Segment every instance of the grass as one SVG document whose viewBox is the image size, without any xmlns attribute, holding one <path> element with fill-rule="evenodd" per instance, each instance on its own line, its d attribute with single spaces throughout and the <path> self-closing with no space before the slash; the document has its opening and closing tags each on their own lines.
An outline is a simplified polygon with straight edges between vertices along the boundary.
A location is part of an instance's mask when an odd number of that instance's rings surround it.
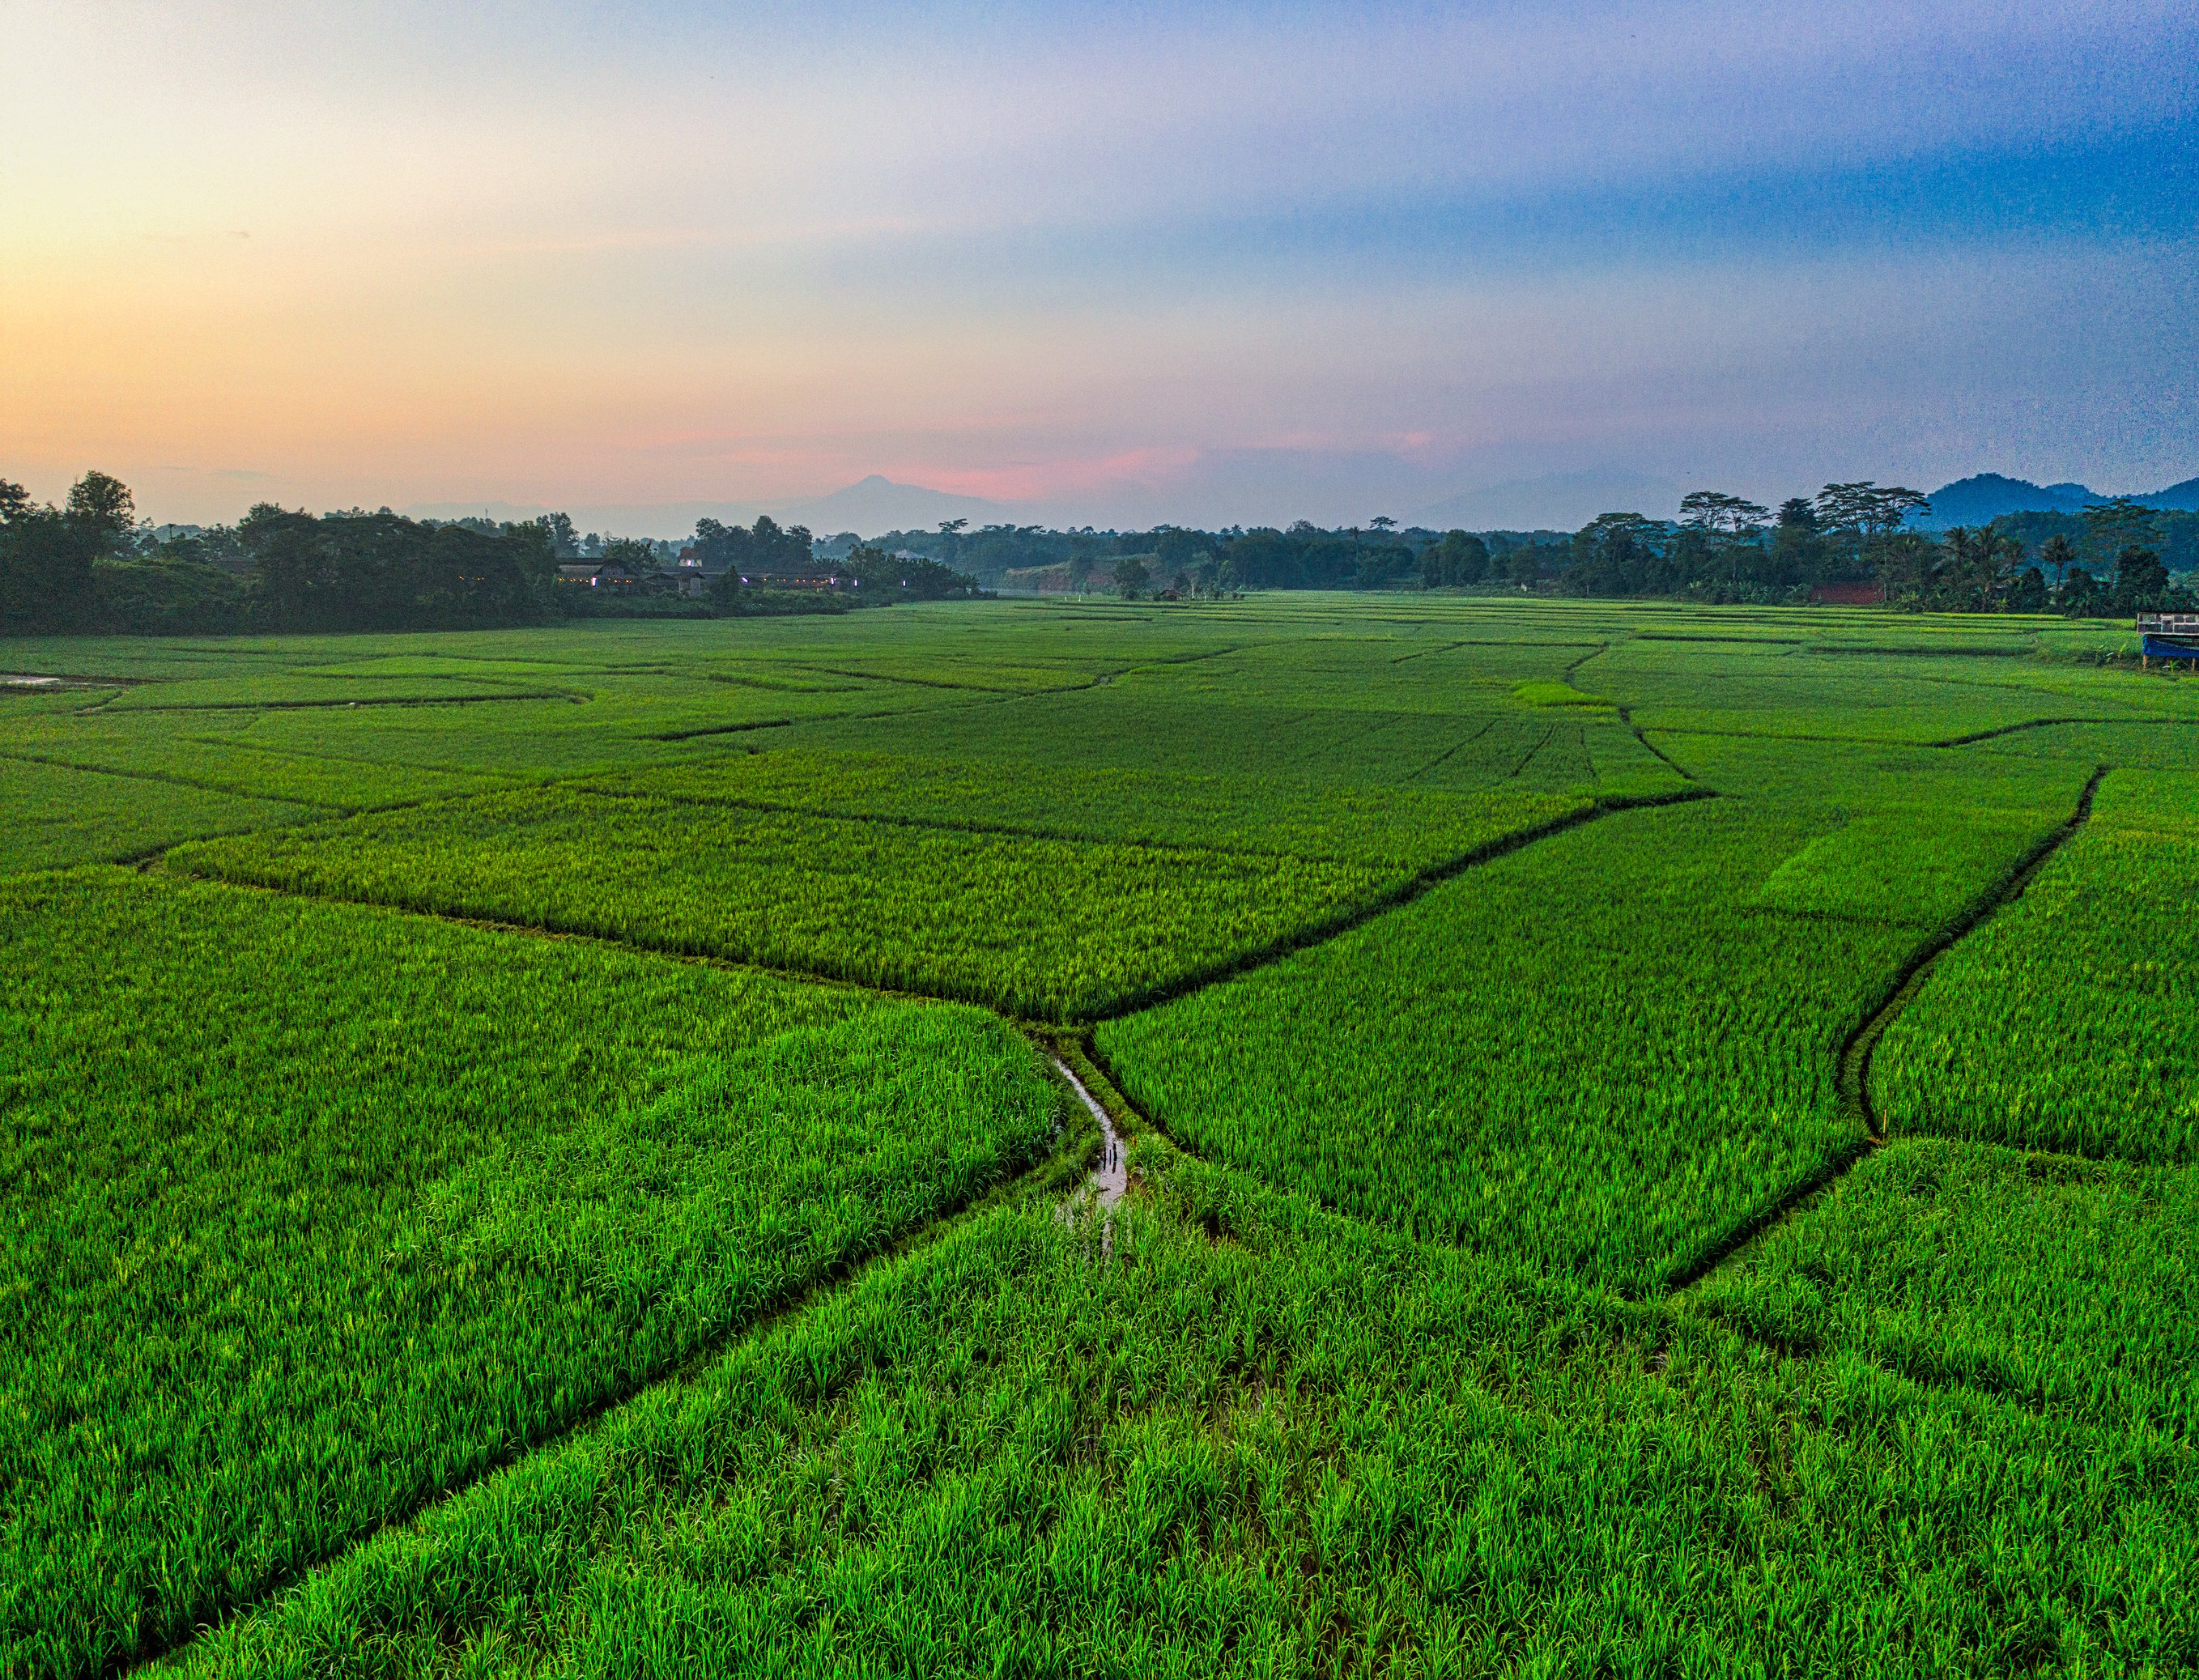
<svg viewBox="0 0 2199 1680">
<path fill-rule="evenodd" d="M 304 820 L 313 814 L 295 804 L 0 755 L 0 808 L 7 814 L 0 826 L 0 876 L 85 863 L 129 860 L 194 837 L 225 834 Z"/>
<path fill-rule="evenodd" d="M 1315 860 L 1044 839 L 563 791 L 487 796 L 359 818 L 266 843 L 178 848 L 171 861 L 180 869 L 297 891 L 513 921 L 985 1002 L 1030 1017 L 1066 1021 L 1127 1006 L 1347 913 L 1403 884 L 1400 871 Z"/>
<path fill-rule="evenodd" d="M 1584 809 L 1584 799 L 1502 789 L 1458 794 L 1427 793 L 1410 786 L 1269 785 L 1211 775 L 1064 766 L 1041 775 L 1005 763 L 870 752 L 834 753 L 799 750 L 750 751 L 600 779 L 590 785 L 607 791 L 855 819 L 878 817 L 1043 837 L 1258 853 L 1419 871 L 1441 866 L 1514 833 Z"/>
<path fill-rule="evenodd" d="M 2157 1164 L 2182 1164 L 2199 1154 L 2199 980 L 2184 954 L 2199 873 L 2199 824 L 2188 779 L 2171 773 L 2117 770 L 2103 780 L 2091 822 L 2046 865 L 2019 900 L 1946 957 L 1887 1034 L 1872 1059 L 1872 1096 L 1891 1129 Z"/>
<path fill-rule="evenodd" d="M 1835 1082 L 1840 1051 L 1939 927 L 1989 894 L 2069 814 L 2083 783 L 2071 766 L 2022 766 L 1897 751 L 1875 766 L 1827 764 L 1817 749 L 1774 742 L 1713 761 L 1714 801 L 1608 817 L 1462 875 L 1404 908 L 1273 968 L 1102 1027 L 1097 1041 L 1130 1095 L 1183 1143 L 1346 1210 L 1629 1291 L 1654 1290 L 1686 1275 L 1794 1191 L 1839 1169 L 1863 1142 L 1861 1116 L 1841 1111 Z"/>
<path fill-rule="evenodd" d="M 1400 592 L 1160 604 L 1038 600 L 789 619 L 427 635 L 12 643 L 0 669 L 67 673 L 104 686 L 0 699 L 0 775 L 33 758 L 44 794 L 0 802 L 0 855 L 38 863 L 172 851 L 154 866 L 0 880 L 0 1673 L 91 1677 L 175 1644 L 175 1666 L 227 1674 L 870 1673 L 2174 1673 L 2199 1668 L 2190 1385 L 2191 898 L 2199 688 L 2110 662 L 2120 626 Z M 1034 1018 L 1103 1096 L 1120 1081 L 1175 1142 L 1134 1122 L 1129 1196 L 1064 1208 L 1081 1117 L 1008 1021 L 820 979 L 948 994 Z M 1971 925 L 2106 764 L 2091 819 L 2014 901 Z M 1866 1148 L 1851 1035 L 1895 997 L 1867 1067 L 1890 1143 Z"/>
<path fill-rule="evenodd" d="M 580 945 L 498 936 L 380 912 L 96 871 L 0 887 L 9 965 L 0 974 L 0 1088 L 6 1110 L 0 1292 L 10 1327 L 0 1350 L 0 1672 L 77 1674 L 159 1647 L 562 1428 L 1043 1154 L 1060 1106 L 1024 1040 L 971 1010 L 904 1004 Z"/>
<path fill-rule="evenodd" d="M 1881 1676 L 2179 1667 L 2199 1654 L 2189 1581 L 2198 1490 L 2189 1455 L 2153 1438 L 2092 1436 L 1965 1396 L 1925 1390 L 1845 1356 L 1798 1368 L 1708 1327 L 1525 1281 L 1501 1269 L 1332 1219 L 1189 1164 L 1160 1170 L 1147 1154 L 1148 1197 L 1123 1208 L 1104 1259 L 1097 1230 L 1038 1209 L 987 1214 L 569 1441 L 357 1550 L 289 1595 L 195 1646 L 186 1669 L 221 1675 L 603 1672 L 1240 1674 L 1794 1671 Z"/>
<path fill-rule="evenodd" d="M 1512 691 L 1514 697 L 1526 705 L 1539 707 L 1607 707 L 1611 702 L 1584 691 L 1566 682 L 1552 680 L 1528 680 L 1515 685 Z"/>
<path fill-rule="evenodd" d="M 1757 1334 L 1790 1347 L 1851 1346 L 1923 1380 L 1956 1383 L 2111 1426 L 2141 1420 L 2187 1444 L 2199 1435 L 2199 1397 L 2190 1376 L 2199 1358 L 2199 1175 L 1916 1138 L 1893 1141 L 1697 1291 L 1692 1298 Z"/>
<path fill-rule="evenodd" d="M 1829 1170 L 1860 1144 L 1859 1128 L 1835 1111 L 1834 1075 L 1839 1047 L 1913 946 L 1913 934 L 1889 925 L 1738 913 L 1780 856 L 1807 837 L 1778 816 L 1724 799 L 1607 817 L 1467 873 L 1379 920 L 1269 969 L 1102 1027 L 1097 1042 L 1127 1094 L 1187 1148 L 1251 1170 L 1342 1210 L 1623 1288 L 1648 1290 L 1743 1226 L 1790 1186 Z"/>
</svg>

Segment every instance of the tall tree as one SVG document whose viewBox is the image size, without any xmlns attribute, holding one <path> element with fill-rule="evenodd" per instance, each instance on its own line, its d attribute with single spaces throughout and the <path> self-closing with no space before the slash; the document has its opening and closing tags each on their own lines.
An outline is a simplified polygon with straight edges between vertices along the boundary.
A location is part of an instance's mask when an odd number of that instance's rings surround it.
<svg viewBox="0 0 2199 1680">
<path fill-rule="evenodd" d="M 2157 522 L 2154 511 L 2139 505 L 2132 498 L 2123 496 L 2085 506 L 2080 513 L 2085 526 L 2081 552 L 2085 564 L 2096 572 L 2106 571 L 2126 548 L 2151 549 L 2157 540 Z"/>
<path fill-rule="evenodd" d="M 1920 604 L 1968 611 L 2002 610 L 2014 582 L 2015 564 L 2022 557 L 2021 544 L 2012 535 L 1987 527 L 1950 528 L 1944 539 L 1944 560 L 1933 598 Z"/>
<path fill-rule="evenodd" d="M 0 627 L 16 632 L 73 628 L 89 616 L 92 563 L 96 549 L 93 528 L 51 506 L 35 504 L 22 486 L 0 480 Z"/>
<path fill-rule="evenodd" d="M 1816 510 L 1821 527 L 1834 530 L 1855 530 L 1866 540 L 1895 532 L 1913 514 L 1930 511 L 1929 498 L 1904 486 L 1880 487 L 1869 481 L 1825 485 L 1816 499 Z"/>
<path fill-rule="evenodd" d="M 2041 547 L 2039 558 L 2042 566 L 2052 566 L 2054 573 L 2054 586 L 2057 590 L 2062 586 L 2067 569 L 2079 558 L 2076 551 L 2066 535 L 2057 533 L 2048 539 Z"/>
<path fill-rule="evenodd" d="M 966 518 L 959 517 L 938 522 L 942 559 L 951 566 L 960 557 L 960 534 L 970 523 Z"/>
<path fill-rule="evenodd" d="M 70 490 L 65 509 L 66 516 L 82 531 L 97 557 L 134 551 L 131 538 L 135 527 L 134 498 L 124 482 L 103 472 L 90 470 Z"/>
</svg>

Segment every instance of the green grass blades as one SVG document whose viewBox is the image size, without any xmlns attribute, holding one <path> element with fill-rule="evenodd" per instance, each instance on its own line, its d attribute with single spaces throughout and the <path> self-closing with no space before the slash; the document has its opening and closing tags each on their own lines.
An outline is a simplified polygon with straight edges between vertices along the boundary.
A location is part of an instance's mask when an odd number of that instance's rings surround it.
<svg viewBox="0 0 2199 1680">
<path fill-rule="evenodd" d="M 1723 799 L 1605 817 L 1465 874 L 1363 928 L 1278 965 L 1101 1028 L 1096 1041 L 1129 1095 L 1186 1147 L 1248 1167 L 1343 1209 L 1625 1288 L 1643 1289 L 1683 1269 L 1795 1183 L 1830 1169 L 1859 1145 L 1860 1129 L 1834 1112 L 1834 1067 L 1841 1042 L 1897 972 L 1915 935 L 1893 925 L 1748 913 L 1754 887 L 1808 831 L 1777 809 Z"/>
<path fill-rule="evenodd" d="M 1065 766 L 1035 775 L 1027 766 L 877 753 L 828 753 L 797 750 L 745 752 L 599 779 L 592 787 L 680 802 L 719 802 L 854 818 L 881 817 L 991 832 L 1263 853 L 1422 870 L 1442 866 L 1521 831 L 1542 825 L 1585 808 L 1584 798 L 1500 789 L 1453 795 L 1381 785 L 1272 784 L 1224 777 Z"/>
<path fill-rule="evenodd" d="M 8 965 L 0 973 L 0 1673 L 86 1674 L 164 1644 L 586 1415 L 860 1257 L 936 1218 L 1046 1152 L 1060 1104 L 1029 1044 L 1000 1021 L 963 1007 L 903 1004 L 590 946 L 452 927 L 376 911 L 98 870 L 0 886 Z"/>
<path fill-rule="evenodd" d="M 389 1534 L 187 1654 L 185 1671 L 206 1675 L 1085 1673 L 1155 1676 L 1833 1673 L 1870 1677 L 2177 1669 L 2199 1648 L 2188 1576 L 2199 1557 L 2199 1470 L 2163 1441 L 2091 1436 L 1972 1397 L 1928 1391 L 1852 1360 L 1783 1362 L 1710 1327 L 1568 1292 L 1300 1209 L 1188 1164 L 1101 1234 L 1041 1210 L 990 1212 L 676 1384 Z"/>
<path fill-rule="evenodd" d="M 1402 885 L 1403 872 L 1314 860 L 1061 841 L 554 790 L 493 796 L 365 817 L 302 832 L 293 843 L 182 848 L 170 856 L 177 868 L 300 891 L 510 920 L 989 1003 L 1026 1016 L 1066 1021 L 1126 1006 L 1270 947 L 1313 932 Z"/>
<path fill-rule="evenodd" d="M 296 805 L 248 797 L 137 776 L 125 776 L 0 755 L 0 875 L 136 858 L 183 840 L 300 821 L 313 814 Z"/>
<path fill-rule="evenodd" d="M 1957 1383 L 2114 1426 L 2140 1420 L 2186 1443 L 2199 1433 L 2199 1392 L 2190 1378 L 2199 1362 L 2199 1171 L 2142 1169 L 1928 1139 L 1901 1139 L 1884 1147 L 1691 1293 L 1689 1299 L 1785 1346 L 1852 1346 L 1921 1380 Z"/>
<path fill-rule="evenodd" d="M 1956 921 L 1975 904 L 1981 888 L 2009 878 L 2050 832 L 2036 814 L 1972 811 L 1942 808 L 1857 818 L 1791 855 L 1767 879 L 1756 901 L 1767 909 L 1810 915 L 1862 918 L 1938 928 Z"/>
<path fill-rule="evenodd" d="M 1535 707 L 1608 707 L 1611 703 L 1602 697 L 1585 692 L 1566 682 L 1554 680 L 1529 680 L 1515 685 L 1512 691 L 1513 697 L 1525 705 Z"/>
<path fill-rule="evenodd" d="M 1872 1098 L 1890 1131 L 1937 1134 L 2021 1146 L 2170 1164 L 2199 1158 L 2199 977 L 2187 955 L 2199 868 L 2199 818 L 2188 779 L 2170 772 L 2114 771 L 2102 781 L 2091 820 L 2050 859 L 2019 899 L 1949 953 L 1888 1031 L 1871 1059 Z"/>
</svg>

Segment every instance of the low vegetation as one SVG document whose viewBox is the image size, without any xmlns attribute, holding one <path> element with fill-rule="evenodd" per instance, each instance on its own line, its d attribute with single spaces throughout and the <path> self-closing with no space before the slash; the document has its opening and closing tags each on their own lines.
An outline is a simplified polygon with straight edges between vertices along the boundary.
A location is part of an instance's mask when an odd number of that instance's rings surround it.
<svg viewBox="0 0 2199 1680">
<path fill-rule="evenodd" d="M 446 1489 L 509 1459 L 900 1235 L 936 1219 L 1045 1152 L 1060 1110 L 1026 1042 L 987 1016 L 688 966 L 583 944 L 516 939 L 385 913 L 103 872 L 32 878 L 0 890 L 9 963 L 0 973 L 0 1089 L 8 1094 L 0 1284 L 10 1329 L 0 1352 L 0 1671 L 85 1672 L 166 1644 Z"/>
<path fill-rule="evenodd" d="M 2188 776 L 2123 769 L 2103 779 L 2089 824 L 2051 859 L 2015 905 L 1946 958 L 1887 1035 L 1872 1059 L 1873 1096 L 1891 1129 L 2149 1163 L 2179 1164 L 2199 1157 L 2199 992 L 2180 948 L 2199 871 L 2199 813 Z"/>
<path fill-rule="evenodd" d="M 152 1657 L 222 1675 L 785 1672 L 2168 1674 L 2196 1669 L 2191 982 L 2181 936 L 2199 866 L 2199 689 L 2130 662 L 2124 625 L 1536 598 L 1548 545 L 1435 544 L 1433 590 L 1161 601 L 1032 601 L 412 634 L 16 639 L 1 659 L 0 733 L 0 1673 L 89 1680 Z M 1385 533 L 1249 534 L 1233 553 L 1297 576 L 1410 585 Z M 1131 1136 L 1127 1175 L 1076 1195 L 1099 1129 L 1046 1065 L 1058 1053 Z M 1201 565 L 1195 532 L 1143 538 L 1153 589 Z M 1014 543 L 971 532 L 957 564 Z"/>
<path fill-rule="evenodd" d="M 1850 1346 L 1928 1382 L 1952 1383 L 2110 1426 L 2140 1420 L 2184 1443 L 2199 1436 L 2199 1395 L 2190 1378 L 2199 1356 L 2199 1174 L 1907 1137 L 1875 1152 L 1835 1187 L 1695 1291 L 1696 1303 L 1787 1350 Z"/>
<path fill-rule="evenodd" d="M 621 938 L 659 949 L 721 957 L 986 1002 L 1025 1016 L 1064 1022 L 1123 1007 L 1344 916 L 1402 884 L 1397 871 L 1276 855 L 1117 846 L 575 792 L 483 795 L 240 843 L 202 842 L 170 854 L 175 868 L 283 890 Z"/>
<path fill-rule="evenodd" d="M 1322 1216 L 1215 1172 L 1146 1154 L 1148 1194 L 1101 1233 L 1041 1209 L 989 1214 L 555 1450 L 534 1455 L 195 1648 L 189 1670 L 228 1675 L 578 1670 L 658 1676 L 767 1664 L 785 1674 L 985 1671 L 999 1665 L 1145 1674 L 1794 1671 L 1873 1676 L 2173 1666 L 2199 1647 L 2190 1595 L 2199 1490 L 2188 1452 L 2153 1436 L 2099 1437 L 1969 1394 L 1922 1387 L 1845 1354 L 1798 1366 L 1722 1333 Z"/>
</svg>

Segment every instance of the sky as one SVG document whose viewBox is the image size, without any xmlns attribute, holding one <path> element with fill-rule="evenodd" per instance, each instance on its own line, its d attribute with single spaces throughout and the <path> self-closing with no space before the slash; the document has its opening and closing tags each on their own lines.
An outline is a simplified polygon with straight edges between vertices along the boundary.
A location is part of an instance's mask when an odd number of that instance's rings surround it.
<svg viewBox="0 0 2199 1680">
<path fill-rule="evenodd" d="M 1518 479 L 1614 477 L 1776 499 L 1849 477 L 1931 487 L 1975 470 L 2144 492 L 2199 472 L 2199 7 L 2179 3 L 1795 3 L 965 6 L 40 4 L 0 2 L 0 475 L 53 498 L 90 466 L 123 476 L 153 519 L 229 520 L 263 499 L 294 506 L 559 507 L 621 531 L 671 535 L 701 507 L 785 508 L 872 474 L 1002 505 L 1024 523 L 1358 523 Z"/>
</svg>

